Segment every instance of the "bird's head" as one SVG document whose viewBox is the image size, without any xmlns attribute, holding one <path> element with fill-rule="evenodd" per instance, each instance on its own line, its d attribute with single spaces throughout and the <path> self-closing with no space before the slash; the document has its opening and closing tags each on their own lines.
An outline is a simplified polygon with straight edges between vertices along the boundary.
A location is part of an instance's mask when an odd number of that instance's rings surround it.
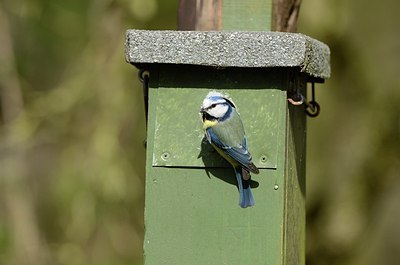
<svg viewBox="0 0 400 265">
<path fill-rule="evenodd" d="M 229 114 L 231 109 L 236 107 L 232 100 L 227 97 L 227 96 L 215 91 L 211 91 L 213 92 L 209 92 L 203 101 L 200 112 L 202 114 L 203 120 L 207 118 L 208 119 L 223 119 Z"/>
</svg>

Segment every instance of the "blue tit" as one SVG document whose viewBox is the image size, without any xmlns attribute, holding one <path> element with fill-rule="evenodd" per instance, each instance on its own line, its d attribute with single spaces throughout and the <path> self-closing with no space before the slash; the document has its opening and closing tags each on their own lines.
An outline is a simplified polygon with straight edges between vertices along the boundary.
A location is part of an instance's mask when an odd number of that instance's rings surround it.
<svg viewBox="0 0 400 265">
<path fill-rule="evenodd" d="M 252 162 L 252 157 L 248 150 L 246 137 L 244 127 L 241 119 L 232 100 L 225 95 L 216 91 L 212 91 L 207 95 L 203 101 L 200 112 L 202 116 L 203 126 L 207 140 L 215 149 L 219 154 L 223 157 L 233 166 L 237 180 L 239 192 L 239 205 L 243 208 L 253 206 L 255 203 L 250 186 L 250 172 L 258 174 L 259 170 Z"/>
</svg>

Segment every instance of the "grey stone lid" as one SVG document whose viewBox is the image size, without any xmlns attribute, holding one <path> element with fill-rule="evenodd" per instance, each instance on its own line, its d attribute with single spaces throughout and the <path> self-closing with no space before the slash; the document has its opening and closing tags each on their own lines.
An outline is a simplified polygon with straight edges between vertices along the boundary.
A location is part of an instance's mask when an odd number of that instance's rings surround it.
<svg viewBox="0 0 400 265">
<path fill-rule="evenodd" d="M 327 45 L 319 41 L 299 33 L 269 32 L 227 31 L 162 31 L 128 30 L 126 34 L 125 53 L 126 61 L 133 64 L 180 64 L 225 67 L 299 67 L 300 71 L 304 72 L 311 76 L 325 79 L 330 77 L 330 51 Z"/>
</svg>

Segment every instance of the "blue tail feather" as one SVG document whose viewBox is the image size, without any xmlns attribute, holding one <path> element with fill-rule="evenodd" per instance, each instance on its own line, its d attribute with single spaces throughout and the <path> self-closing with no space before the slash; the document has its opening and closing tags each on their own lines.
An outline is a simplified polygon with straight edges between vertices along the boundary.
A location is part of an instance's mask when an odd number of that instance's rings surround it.
<svg viewBox="0 0 400 265">
<path fill-rule="evenodd" d="M 237 179 L 239 192 L 239 205 L 243 208 L 250 207 L 254 205 L 255 205 L 254 197 L 253 196 L 251 191 L 250 182 L 249 180 L 243 180 L 241 171 L 243 170 L 240 168 L 236 169 L 235 167 L 235 174 Z"/>
</svg>

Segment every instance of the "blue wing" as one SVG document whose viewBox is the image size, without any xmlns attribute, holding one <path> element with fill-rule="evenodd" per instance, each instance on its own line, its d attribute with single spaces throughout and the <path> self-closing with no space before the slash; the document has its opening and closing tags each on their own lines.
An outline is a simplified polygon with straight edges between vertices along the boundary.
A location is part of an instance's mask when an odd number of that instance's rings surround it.
<svg viewBox="0 0 400 265">
<path fill-rule="evenodd" d="M 223 151 L 230 157 L 236 161 L 242 166 L 248 170 L 250 171 L 251 160 L 252 158 L 250 154 L 247 149 L 247 142 L 245 136 L 243 135 L 241 142 L 237 143 L 232 146 L 225 143 L 213 129 L 215 127 L 211 127 L 206 130 L 206 136 L 209 142 L 213 144 L 219 148 Z"/>
</svg>

